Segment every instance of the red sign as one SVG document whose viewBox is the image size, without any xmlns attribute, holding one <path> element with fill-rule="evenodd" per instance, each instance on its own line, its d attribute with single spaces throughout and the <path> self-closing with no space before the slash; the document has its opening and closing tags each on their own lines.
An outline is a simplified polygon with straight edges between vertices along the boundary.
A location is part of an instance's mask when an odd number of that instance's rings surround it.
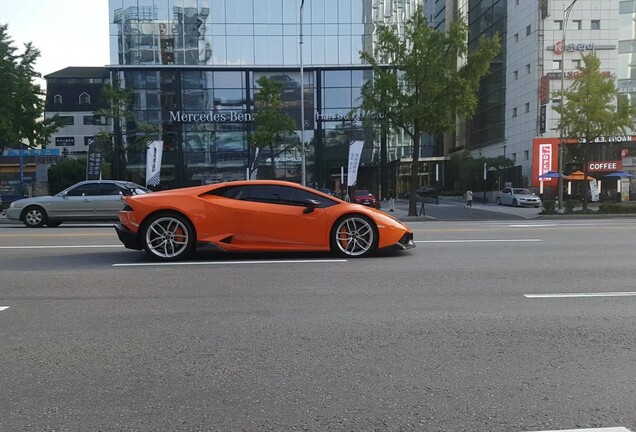
<svg viewBox="0 0 636 432">
<path fill-rule="evenodd" d="M 556 55 L 561 55 L 564 51 L 565 49 L 563 40 L 561 40 L 554 43 L 554 51 Z"/>
<path fill-rule="evenodd" d="M 605 161 L 601 162 L 592 162 L 588 163 L 588 172 L 609 171 L 616 171 L 622 169 L 622 161 Z"/>
<path fill-rule="evenodd" d="M 558 150 L 559 138 L 533 138 L 532 167 L 532 187 L 539 187 L 541 182 L 538 176 L 546 173 L 549 171 L 558 171 Z M 556 180 L 543 179 L 543 184 L 546 186 L 556 185 Z"/>
</svg>

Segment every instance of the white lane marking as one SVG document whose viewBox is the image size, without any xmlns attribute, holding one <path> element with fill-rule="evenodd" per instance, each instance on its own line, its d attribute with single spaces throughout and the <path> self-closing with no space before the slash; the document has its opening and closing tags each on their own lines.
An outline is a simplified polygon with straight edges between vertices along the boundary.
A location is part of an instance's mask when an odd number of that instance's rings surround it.
<svg viewBox="0 0 636 432">
<path fill-rule="evenodd" d="M 508 225 L 508 227 L 549 227 L 559 226 L 556 224 L 510 224 L 512 225 Z"/>
<path fill-rule="evenodd" d="M 630 430 L 623 427 L 611 427 L 607 428 L 590 428 L 580 429 L 558 430 L 553 430 L 535 431 L 538 432 L 631 432 Z M 529 430 L 525 432 L 530 432 Z"/>
<path fill-rule="evenodd" d="M 0 249 L 60 249 L 83 248 L 122 248 L 125 246 L 121 245 L 44 245 L 22 246 L 0 246 Z"/>
<path fill-rule="evenodd" d="M 599 293 L 564 293 L 542 294 L 524 294 L 524 297 L 529 298 L 574 298 L 597 297 L 617 297 L 636 296 L 636 292 L 607 292 L 603 293 L 601 292 Z"/>
<path fill-rule="evenodd" d="M 415 243 L 470 243 L 493 242 L 542 242 L 542 239 L 465 239 L 463 240 L 437 240 L 419 241 L 415 241 Z"/>
<path fill-rule="evenodd" d="M 0 311 L 3 311 L 9 308 L 11 306 L 0 306 Z"/>
<path fill-rule="evenodd" d="M 115 267 L 153 266 L 168 266 L 191 265 L 229 265 L 262 264 L 291 264 L 314 263 L 342 263 L 348 261 L 345 259 L 325 259 L 323 260 L 318 259 L 314 260 L 275 260 L 267 261 L 269 260 L 257 261 L 216 261 L 194 262 L 186 262 L 142 263 L 118 263 L 111 265 Z"/>
</svg>

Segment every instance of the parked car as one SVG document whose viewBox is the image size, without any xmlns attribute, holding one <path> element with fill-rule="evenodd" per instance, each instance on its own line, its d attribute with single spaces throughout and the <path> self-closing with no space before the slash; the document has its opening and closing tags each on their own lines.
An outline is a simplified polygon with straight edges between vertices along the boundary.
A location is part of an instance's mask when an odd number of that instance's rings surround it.
<svg viewBox="0 0 636 432">
<path fill-rule="evenodd" d="M 416 190 L 418 196 L 422 197 L 426 197 L 437 198 L 439 194 L 439 190 L 435 187 L 427 186 L 423 186 L 419 188 Z"/>
<path fill-rule="evenodd" d="M 373 194 L 368 190 L 355 190 L 353 195 L 351 198 L 351 203 L 361 204 L 366 206 L 375 207 L 377 202 Z"/>
<path fill-rule="evenodd" d="M 136 196 L 123 196 L 125 205 L 119 214 L 120 223 L 114 226 L 119 238 L 126 248 L 145 251 L 151 258 L 162 261 L 172 261 L 185 258 L 197 248 L 222 252 L 272 252 L 325 251 L 351 258 L 368 256 L 379 249 L 390 248 L 401 250 L 415 247 L 412 231 L 401 222 L 376 209 L 359 207 L 295 183 L 272 180 L 245 180 L 226 183 L 169 190 Z"/>
<path fill-rule="evenodd" d="M 526 206 L 541 207 L 541 198 L 526 188 L 504 188 L 499 194 L 497 198 L 497 204 L 499 205 Z"/>
<path fill-rule="evenodd" d="M 7 219 L 22 221 L 29 229 L 44 226 L 55 227 L 66 221 L 107 220 L 117 220 L 119 211 L 123 208 L 122 195 L 143 194 L 150 192 L 147 188 L 133 182 L 110 180 L 102 180 L 100 181 L 82 181 L 64 190 L 53 196 L 44 196 L 21 199 L 12 202 L 6 212 Z"/>
</svg>

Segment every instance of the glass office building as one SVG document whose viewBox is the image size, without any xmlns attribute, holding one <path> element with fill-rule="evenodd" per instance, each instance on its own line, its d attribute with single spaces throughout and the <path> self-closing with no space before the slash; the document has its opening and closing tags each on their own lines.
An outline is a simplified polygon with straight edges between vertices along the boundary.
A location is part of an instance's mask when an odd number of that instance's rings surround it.
<svg viewBox="0 0 636 432">
<path fill-rule="evenodd" d="M 406 190 L 409 172 L 405 163 L 401 169 L 399 161 L 412 155 L 409 136 L 389 132 L 383 133 L 380 122 L 359 111 L 361 86 L 372 76 L 369 67 L 361 63 L 359 53 L 363 50 L 373 50 L 378 25 L 392 25 L 400 32 L 419 2 L 414 0 L 337 0 L 305 1 L 303 17 L 303 77 L 300 76 L 300 0 L 110 0 L 111 74 L 118 76 L 133 93 L 135 121 L 128 124 L 126 138 L 131 143 L 139 134 L 136 127 L 143 123 L 158 125 L 164 145 L 162 187 L 174 187 L 245 178 L 249 169 L 259 167 L 259 176 L 301 181 L 301 100 L 304 99 L 304 140 L 307 145 L 307 184 L 339 190 L 343 171 L 346 176 L 350 141 L 364 141 L 364 147 L 357 185 L 378 192 Z M 282 138 L 273 154 L 267 151 L 257 153 L 246 139 L 254 127 L 254 101 L 258 86 L 256 82 L 263 75 L 281 82 L 283 107 L 296 121 L 296 134 Z M 128 177 L 143 182 L 145 156 L 142 151 L 129 151 L 126 160 Z M 427 176 L 435 167 L 422 164 L 422 184 L 433 182 Z M 421 155 L 431 156 L 431 149 L 424 147 Z"/>
</svg>

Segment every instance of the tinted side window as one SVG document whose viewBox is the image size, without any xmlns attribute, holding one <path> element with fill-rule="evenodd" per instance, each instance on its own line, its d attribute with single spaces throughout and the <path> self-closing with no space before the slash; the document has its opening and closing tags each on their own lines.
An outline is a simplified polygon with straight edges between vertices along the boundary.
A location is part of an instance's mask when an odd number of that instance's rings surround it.
<svg viewBox="0 0 636 432">
<path fill-rule="evenodd" d="M 101 185 L 100 183 L 99 195 L 118 195 L 123 192 L 122 191 L 122 190 L 118 185 L 110 183 L 102 183 Z"/>
<path fill-rule="evenodd" d="M 282 204 L 287 205 L 291 204 L 292 196 L 292 188 L 284 187 L 276 185 L 254 185 L 245 187 L 245 195 L 239 199 L 250 201 L 275 204 Z"/>
<path fill-rule="evenodd" d="M 68 196 L 93 196 L 98 195 L 98 184 L 94 183 L 87 184 L 81 185 L 69 190 L 67 193 Z"/>
<path fill-rule="evenodd" d="M 220 196 L 232 199 L 240 199 L 244 196 L 244 192 L 245 186 L 228 186 L 221 188 L 212 191 L 208 193 L 212 195 Z"/>
<path fill-rule="evenodd" d="M 292 205 L 297 205 L 302 206 L 306 205 L 306 200 L 310 199 L 318 201 L 321 203 L 320 207 L 322 208 L 329 207 L 336 204 L 337 202 L 330 199 L 317 194 L 312 193 L 301 189 L 289 188 L 293 190 L 292 195 Z"/>
</svg>

